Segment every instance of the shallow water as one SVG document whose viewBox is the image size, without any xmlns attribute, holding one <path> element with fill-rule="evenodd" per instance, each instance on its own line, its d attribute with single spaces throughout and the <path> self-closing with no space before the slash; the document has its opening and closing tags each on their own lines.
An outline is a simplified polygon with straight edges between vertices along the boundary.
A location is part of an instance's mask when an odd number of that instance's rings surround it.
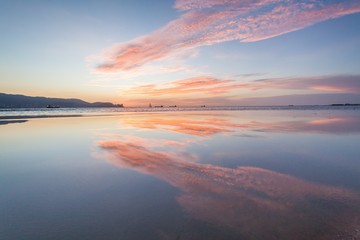
<svg viewBox="0 0 360 240">
<path fill-rule="evenodd" d="M 73 118 L 62 117 L 45 119 L 10 120 L 14 123 L 0 125 L 0 239 L 237 239 L 348 239 L 360 237 L 360 112 L 357 108 L 345 109 L 313 109 L 279 109 L 273 110 L 265 109 L 234 111 L 201 111 L 151 112 L 144 113 L 130 112 L 113 115 L 104 111 L 104 115 Z"/>
<path fill-rule="evenodd" d="M 23 117 L 31 118 L 36 117 L 73 116 L 84 115 L 82 116 L 99 115 L 112 115 L 133 112 L 164 112 L 201 111 L 252 111 L 259 110 L 263 111 L 274 110 L 284 110 L 288 111 L 295 110 L 320 111 L 326 111 L 353 110 L 358 111 L 360 110 L 360 106 L 338 106 L 316 105 L 290 105 L 288 106 L 206 106 L 202 107 L 198 106 L 190 107 L 183 106 L 173 107 L 151 107 L 153 108 L 146 107 L 102 108 L 0 108 L 0 119 L 5 118 L 25 118 Z"/>
</svg>

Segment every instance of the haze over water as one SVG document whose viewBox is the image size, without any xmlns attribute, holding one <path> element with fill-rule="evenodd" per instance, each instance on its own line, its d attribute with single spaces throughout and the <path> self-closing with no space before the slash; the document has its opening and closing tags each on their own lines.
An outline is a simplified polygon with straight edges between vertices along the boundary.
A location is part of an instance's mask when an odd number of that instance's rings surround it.
<svg viewBox="0 0 360 240">
<path fill-rule="evenodd" d="M 126 113 L 111 115 L 65 118 L 31 119 L 26 122 L 0 125 L 0 180 L 1 184 L 0 207 L 0 239 L 214 239 L 349 239 L 359 237 L 360 219 L 360 113 L 359 109 L 337 110 L 308 110 L 185 111 L 179 112 Z"/>
</svg>

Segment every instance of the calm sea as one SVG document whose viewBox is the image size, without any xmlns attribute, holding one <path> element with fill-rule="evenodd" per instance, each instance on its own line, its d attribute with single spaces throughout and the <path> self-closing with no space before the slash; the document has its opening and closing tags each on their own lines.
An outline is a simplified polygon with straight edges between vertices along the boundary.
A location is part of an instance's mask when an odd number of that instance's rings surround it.
<svg viewBox="0 0 360 240">
<path fill-rule="evenodd" d="M 0 239 L 48 240 L 67 239 L 175 239 L 292 239 L 360 239 L 360 107 L 291 106 L 287 107 L 227 107 L 181 108 L 51 109 L 0 109 Z"/>
<path fill-rule="evenodd" d="M 337 106 L 315 105 L 291 105 L 287 106 L 215 106 L 193 107 L 151 107 L 153 108 L 145 107 L 136 107 L 114 108 L 44 108 L 0 108 L 0 120 L 8 117 L 35 117 L 44 116 L 67 115 L 91 115 L 114 114 L 126 112 L 165 112 L 169 111 L 173 112 L 180 111 L 238 111 L 261 110 L 316 110 L 314 111 L 323 110 L 360 110 L 360 106 Z"/>
</svg>

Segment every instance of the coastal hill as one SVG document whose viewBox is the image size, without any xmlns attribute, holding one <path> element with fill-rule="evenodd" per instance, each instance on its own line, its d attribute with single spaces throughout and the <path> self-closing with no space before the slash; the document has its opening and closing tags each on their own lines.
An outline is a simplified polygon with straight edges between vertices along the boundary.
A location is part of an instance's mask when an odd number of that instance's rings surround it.
<svg viewBox="0 0 360 240">
<path fill-rule="evenodd" d="M 87 107 L 122 107 L 122 104 L 119 105 L 108 102 L 99 102 L 91 103 L 78 99 L 49 98 L 45 97 L 33 97 L 22 95 L 16 95 L 10 94 L 0 93 L 0 108 L 42 108 L 48 106 L 56 106 L 68 108 Z"/>
</svg>

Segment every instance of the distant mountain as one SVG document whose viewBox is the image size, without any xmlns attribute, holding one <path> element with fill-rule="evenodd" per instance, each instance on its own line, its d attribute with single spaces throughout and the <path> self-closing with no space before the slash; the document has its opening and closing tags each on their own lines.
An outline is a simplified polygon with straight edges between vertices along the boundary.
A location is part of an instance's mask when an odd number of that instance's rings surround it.
<svg viewBox="0 0 360 240">
<path fill-rule="evenodd" d="M 0 93 L 0 108 L 42 108 L 48 106 L 55 106 L 67 108 L 84 107 L 122 107 L 122 104 L 118 105 L 107 102 L 99 102 L 91 103 L 78 99 L 69 99 L 57 98 L 37 97 L 33 97 L 22 95 L 17 95 Z"/>
</svg>

